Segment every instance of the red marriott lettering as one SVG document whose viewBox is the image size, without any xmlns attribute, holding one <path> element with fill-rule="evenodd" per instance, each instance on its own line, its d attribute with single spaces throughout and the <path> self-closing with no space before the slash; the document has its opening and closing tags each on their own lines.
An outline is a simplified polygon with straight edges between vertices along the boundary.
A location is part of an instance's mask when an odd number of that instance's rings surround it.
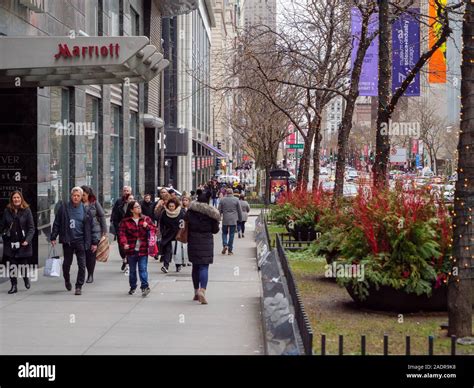
<svg viewBox="0 0 474 388">
<path fill-rule="evenodd" d="M 86 46 L 73 46 L 71 51 L 68 44 L 58 44 L 58 52 L 54 56 L 57 60 L 61 57 L 66 58 L 82 57 L 83 58 L 90 57 L 88 58 L 97 57 L 119 57 L 119 53 L 120 47 L 119 43 L 115 43 L 117 44 L 112 44 L 100 46 L 96 45 Z"/>
</svg>

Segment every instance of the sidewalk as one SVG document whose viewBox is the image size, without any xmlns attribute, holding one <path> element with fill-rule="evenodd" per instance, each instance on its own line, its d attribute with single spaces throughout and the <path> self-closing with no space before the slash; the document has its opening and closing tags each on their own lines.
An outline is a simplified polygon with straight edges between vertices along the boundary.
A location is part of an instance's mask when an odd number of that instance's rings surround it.
<svg viewBox="0 0 474 388">
<path fill-rule="evenodd" d="M 193 291 L 190 266 L 178 273 L 174 272 L 175 266 L 171 264 L 169 273 L 165 275 L 160 270 L 161 264 L 150 257 L 148 268 L 151 293 L 144 299 L 139 292 L 132 296 L 128 295 L 128 277 L 120 271 L 121 261 L 114 241 L 111 257 L 107 263 L 97 263 L 93 284 L 84 284 L 82 296 L 74 296 L 74 289 L 66 292 L 63 279 L 44 278 L 40 269 L 38 282 L 33 282 L 30 290 L 25 289 L 22 279 L 19 279 L 19 293 L 8 296 L 9 281 L 0 285 L 0 355 L 23 354 L 46 354 L 129 355 L 137 354 L 176 355 L 253 355 L 264 354 L 260 309 L 261 285 L 256 265 L 253 231 L 255 218 L 249 218 L 245 239 L 235 239 L 234 256 L 221 255 L 221 233 L 215 235 L 215 260 L 210 267 L 207 297 L 209 304 L 204 306 L 192 301 Z M 74 260 L 71 273 L 73 287 L 78 265 Z"/>
</svg>

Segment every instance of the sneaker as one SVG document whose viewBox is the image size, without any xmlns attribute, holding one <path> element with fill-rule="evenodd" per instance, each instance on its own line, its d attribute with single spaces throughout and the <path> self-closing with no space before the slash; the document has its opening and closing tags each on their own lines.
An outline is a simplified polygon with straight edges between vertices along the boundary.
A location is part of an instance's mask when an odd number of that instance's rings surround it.
<svg viewBox="0 0 474 388">
<path fill-rule="evenodd" d="M 135 293 L 136 289 L 134 288 L 130 288 L 129 292 L 128 293 L 129 295 L 133 295 Z"/>
<path fill-rule="evenodd" d="M 164 266 L 162 266 L 161 269 L 162 272 L 166 274 L 167 272 L 168 274 L 168 269 Z"/>
<path fill-rule="evenodd" d="M 123 262 L 121 267 L 121 271 L 125 271 L 126 267 L 127 267 L 127 263 Z"/>
<path fill-rule="evenodd" d="M 230 251 L 229 250 L 228 255 L 233 255 L 233 253 L 234 252 Z"/>
<path fill-rule="evenodd" d="M 158 255 L 154 256 L 154 259 L 158 261 L 159 259 L 160 261 L 160 257 L 161 256 Z"/>
<path fill-rule="evenodd" d="M 198 290 L 195 290 L 195 295 L 194 293 L 193 301 L 198 301 L 199 299 L 198 294 Z"/>
<path fill-rule="evenodd" d="M 81 289 L 80 288 L 76 288 L 75 293 L 75 295 L 81 295 L 82 293 Z"/>
<path fill-rule="evenodd" d="M 180 272 L 182 268 L 181 265 L 177 265 L 176 268 L 176 272 Z"/>
<path fill-rule="evenodd" d="M 227 246 L 224 246 L 222 252 L 222 254 L 225 254 L 227 251 Z"/>
<path fill-rule="evenodd" d="M 149 287 L 148 287 L 144 289 L 142 289 L 142 297 L 146 297 L 150 292 L 151 291 Z"/>
</svg>

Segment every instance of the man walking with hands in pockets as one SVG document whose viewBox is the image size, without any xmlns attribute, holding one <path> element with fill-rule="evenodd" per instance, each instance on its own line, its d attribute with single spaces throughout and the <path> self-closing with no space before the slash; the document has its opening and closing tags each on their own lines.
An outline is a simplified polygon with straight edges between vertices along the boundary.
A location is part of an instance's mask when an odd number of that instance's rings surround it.
<svg viewBox="0 0 474 388">
<path fill-rule="evenodd" d="M 235 232 L 237 227 L 237 222 L 242 222 L 242 211 L 239 199 L 234 196 L 232 188 L 228 188 L 226 192 L 226 196 L 219 201 L 218 209 L 222 217 L 222 237 L 223 247 L 222 254 L 225 254 L 228 250 L 228 255 L 233 255 L 233 244 Z"/>
</svg>

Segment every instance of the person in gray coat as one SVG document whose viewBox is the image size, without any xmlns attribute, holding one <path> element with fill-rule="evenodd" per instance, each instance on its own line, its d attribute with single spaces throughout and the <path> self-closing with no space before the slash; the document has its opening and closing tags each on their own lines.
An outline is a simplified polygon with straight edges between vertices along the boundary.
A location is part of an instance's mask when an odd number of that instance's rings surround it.
<svg viewBox="0 0 474 388">
<path fill-rule="evenodd" d="M 228 254 L 231 255 L 233 254 L 233 245 L 234 237 L 237 225 L 238 222 L 242 221 L 242 211 L 239 199 L 233 195 L 233 190 L 229 187 L 226 192 L 227 194 L 219 203 L 218 209 L 222 217 L 222 237 L 223 247 L 222 254 L 225 254 L 228 249 Z"/>
<path fill-rule="evenodd" d="M 242 211 L 242 220 L 237 224 L 238 236 L 240 238 L 244 238 L 245 228 L 245 224 L 248 219 L 248 214 L 250 211 L 250 207 L 248 203 L 245 199 L 245 195 L 241 194 L 239 197 L 241 207 Z"/>
</svg>

